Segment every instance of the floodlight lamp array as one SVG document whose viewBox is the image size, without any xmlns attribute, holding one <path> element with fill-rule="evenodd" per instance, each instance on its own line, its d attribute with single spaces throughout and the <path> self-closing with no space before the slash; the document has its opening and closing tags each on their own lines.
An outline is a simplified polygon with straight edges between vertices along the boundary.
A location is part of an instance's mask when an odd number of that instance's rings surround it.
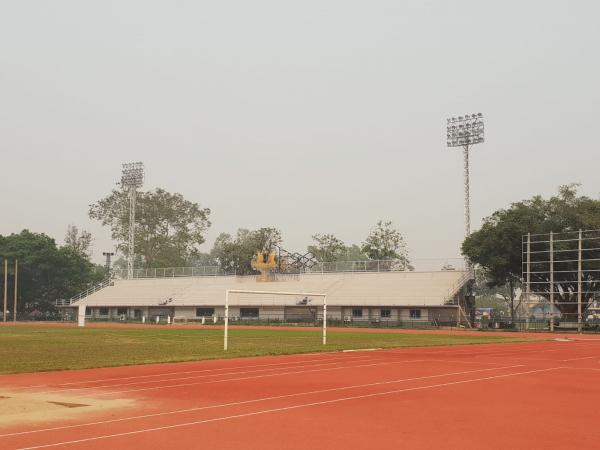
<svg viewBox="0 0 600 450">
<path fill-rule="evenodd" d="M 482 143 L 484 142 L 484 130 L 483 113 L 478 113 L 476 114 L 469 114 L 462 116 L 454 117 L 447 119 L 447 147 L 453 147 L 470 146 L 470 145 Z"/>
<path fill-rule="evenodd" d="M 143 185 L 144 179 L 144 168 L 142 162 L 135 162 L 133 163 L 127 163 L 122 165 L 122 174 L 121 183 L 122 187 L 126 189 L 133 188 L 139 188 Z"/>
</svg>

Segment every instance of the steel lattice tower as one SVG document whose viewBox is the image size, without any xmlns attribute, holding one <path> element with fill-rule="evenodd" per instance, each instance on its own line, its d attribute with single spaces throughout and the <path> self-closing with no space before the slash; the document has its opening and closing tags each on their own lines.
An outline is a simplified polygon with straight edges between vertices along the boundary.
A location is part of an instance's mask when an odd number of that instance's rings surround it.
<svg viewBox="0 0 600 450">
<path fill-rule="evenodd" d="M 135 257 L 135 219 L 136 199 L 137 189 L 143 185 L 144 179 L 144 168 L 142 162 L 131 163 L 123 164 L 121 183 L 123 189 L 127 191 L 129 196 L 129 226 L 128 247 L 127 270 L 128 278 L 133 278 L 133 273 Z"/>
</svg>

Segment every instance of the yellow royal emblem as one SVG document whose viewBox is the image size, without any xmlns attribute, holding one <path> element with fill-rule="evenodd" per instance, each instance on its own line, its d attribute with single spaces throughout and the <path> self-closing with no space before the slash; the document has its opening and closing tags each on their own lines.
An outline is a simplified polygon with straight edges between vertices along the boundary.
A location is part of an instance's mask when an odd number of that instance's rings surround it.
<svg viewBox="0 0 600 450">
<path fill-rule="evenodd" d="M 260 271 L 261 275 L 257 277 L 257 281 L 262 282 L 266 282 L 273 281 L 272 271 L 278 266 L 275 253 L 266 251 L 258 251 L 253 259 L 251 263 L 252 269 Z"/>
</svg>

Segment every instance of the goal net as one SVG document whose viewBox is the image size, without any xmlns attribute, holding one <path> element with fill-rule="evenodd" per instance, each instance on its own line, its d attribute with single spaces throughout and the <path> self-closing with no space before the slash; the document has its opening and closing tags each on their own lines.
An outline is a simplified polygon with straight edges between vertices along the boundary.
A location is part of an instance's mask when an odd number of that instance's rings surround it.
<svg viewBox="0 0 600 450">
<path fill-rule="evenodd" d="M 243 332 L 243 327 L 236 327 L 236 325 L 286 325 L 290 327 L 281 328 L 280 331 L 290 331 L 290 333 L 278 333 L 276 338 L 280 340 L 281 336 L 296 337 L 300 339 L 309 339 L 315 335 L 315 331 L 308 330 L 298 333 L 294 333 L 288 328 L 302 326 L 321 326 L 320 339 L 322 346 L 327 344 L 327 298 L 325 293 L 318 293 L 247 290 L 227 290 L 225 294 L 224 317 L 224 350 L 228 350 L 231 343 L 238 342 L 236 338 L 243 342 L 244 336 L 247 342 L 257 338 L 262 334 L 274 337 L 273 329 L 264 327 L 247 332 L 236 333 L 237 329 Z"/>
</svg>

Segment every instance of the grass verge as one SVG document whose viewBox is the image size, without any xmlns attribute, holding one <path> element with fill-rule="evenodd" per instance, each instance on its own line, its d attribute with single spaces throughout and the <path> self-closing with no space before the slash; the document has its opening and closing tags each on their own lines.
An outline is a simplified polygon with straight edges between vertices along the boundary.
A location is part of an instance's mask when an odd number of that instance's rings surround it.
<svg viewBox="0 0 600 450">
<path fill-rule="evenodd" d="M 2 326 L 0 330 L 0 374 L 103 367 L 155 363 L 178 362 L 208 359 L 330 351 L 375 348 L 391 348 L 477 344 L 524 341 L 528 339 L 497 336 L 469 336 L 434 334 L 372 333 L 364 332 L 328 332 L 328 345 L 321 346 L 321 331 L 296 331 L 272 329 L 230 329 L 229 352 L 223 353 L 223 331 L 218 329 L 118 328 L 74 328 L 31 326 Z"/>
</svg>

